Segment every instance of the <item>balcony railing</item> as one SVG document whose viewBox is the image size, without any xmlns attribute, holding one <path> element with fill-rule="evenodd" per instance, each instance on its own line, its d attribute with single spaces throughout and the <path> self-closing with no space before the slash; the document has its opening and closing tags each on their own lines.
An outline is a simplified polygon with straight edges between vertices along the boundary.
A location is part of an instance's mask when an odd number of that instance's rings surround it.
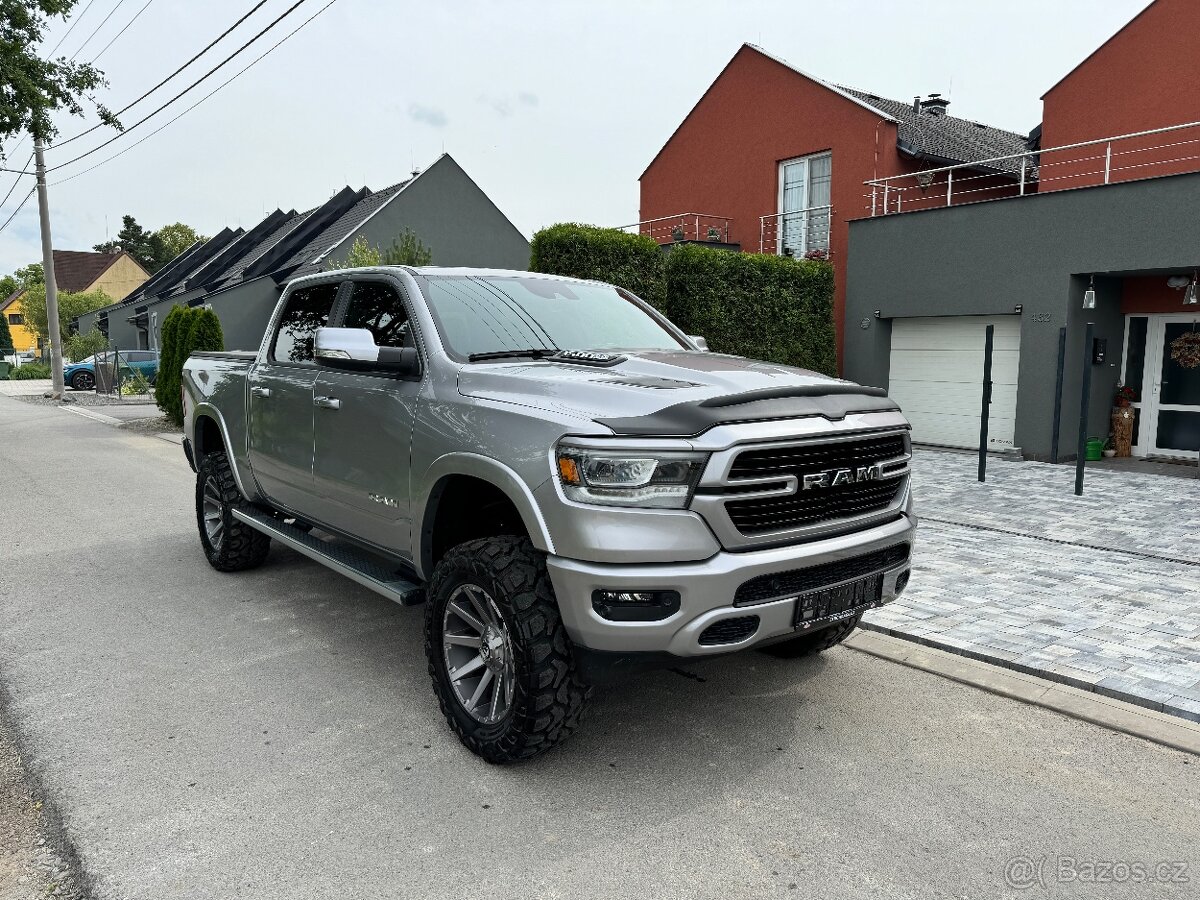
<svg viewBox="0 0 1200 900">
<path fill-rule="evenodd" d="M 771 214 L 760 217 L 760 232 L 759 253 L 787 255 L 802 258 L 811 253 L 819 252 L 828 255 L 830 244 L 830 231 L 833 214 L 832 206 L 818 206 L 800 210 Z"/>
<path fill-rule="evenodd" d="M 618 230 L 644 235 L 650 237 L 661 244 L 683 241 L 729 242 L 731 220 L 727 217 L 688 212 L 646 220 L 628 225 L 618 226 Z"/>
<path fill-rule="evenodd" d="M 868 192 L 863 196 L 871 216 L 933 208 L 977 200 L 998 199 L 1067 188 L 1108 184 L 1118 181 L 1200 170 L 1200 122 L 1189 123 L 997 157 L 865 181 Z"/>
</svg>

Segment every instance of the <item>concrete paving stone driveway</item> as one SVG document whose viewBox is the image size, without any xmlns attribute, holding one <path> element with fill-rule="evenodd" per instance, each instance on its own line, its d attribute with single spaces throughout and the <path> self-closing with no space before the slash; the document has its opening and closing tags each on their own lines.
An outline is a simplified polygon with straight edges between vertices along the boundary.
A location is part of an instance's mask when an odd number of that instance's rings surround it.
<svg viewBox="0 0 1200 900">
<path fill-rule="evenodd" d="M 1192 897 L 1199 873 L 1200 789 L 1195 757 L 845 648 L 810 660 L 784 661 L 752 653 L 640 676 L 599 692 L 584 726 L 567 745 L 528 764 L 498 769 L 460 747 L 442 720 L 427 680 L 419 608 L 402 609 L 281 547 L 255 572 L 224 576 L 207 566 L 196 543 L 192 477 L 178 447 L 47 408 L 0 398 L 1 510 L 22 528 L 6 530 L 0 578 L 0 681 L 27 758 L 62 820 L 97 899 L 176 898 L 698 898 L 1004 898 L 1030 896 L 1004 882 L 1010 860 L 1044 860 L 1047 898 L 1091 896 L 1081 885 L 1055 881 L 1056 859 L 1180 862 L 1189 883 L 1104 885 L 1105 899 Z M 81 445 L 92 464 L 78 466 Z"/>
<path fill-rule="evenodd" d="M 974 455 L 916 450 L 913 481 L 921 523 L 911 585 L 900 601 L 866 616 L 866 626 L 1002 664 L 1200 722 L 1200 482 L 1158 475 L 1088 470 L 1084 497 L 1073 496 L 1074 467 L 989 459 L 987 483 L 978 483 Z"/>
</svg>

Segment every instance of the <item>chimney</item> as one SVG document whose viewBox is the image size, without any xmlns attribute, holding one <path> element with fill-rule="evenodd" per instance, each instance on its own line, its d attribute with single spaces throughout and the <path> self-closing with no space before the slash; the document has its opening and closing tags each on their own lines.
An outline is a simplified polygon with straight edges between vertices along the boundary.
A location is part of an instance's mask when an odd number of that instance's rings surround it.
<svg viewBox="0 0 1200 900">
<path fill-rule="evenodd" d="M 921 110 L 921 98 L 919 95 L 914 97 L 913 108 L 913 114 L 919 114 Z"/>
<path fill-rule="evenodd" d="M 921 112 L 936 116 L 940 116 L 945 115 L 950 101 L 943 98 L 940 93 L 930 93 L 927 99 L 919 102 Z"/>
</svg>

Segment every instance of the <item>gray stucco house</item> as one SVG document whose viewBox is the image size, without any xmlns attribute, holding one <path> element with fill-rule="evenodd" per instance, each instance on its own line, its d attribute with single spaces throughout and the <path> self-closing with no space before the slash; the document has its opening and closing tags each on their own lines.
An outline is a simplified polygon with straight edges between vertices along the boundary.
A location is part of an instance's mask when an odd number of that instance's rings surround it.
<svg viewBox="0 0 1200 900">
<path fill-rule="evenodd" d="M 429 167 L 405 181 L 380 190 L 344 188 L 319 207 L 303 212 L 276 210 L 250 229 L 227 229 L 188 249 L 124 300 L 79 318 L 74 326 L 83 333 L 97 326 L 117 349 L 157 349 L 161 323 L 174 305 L 210 305 L 221 320 L 227 349 L 256 350 L 280 294 L 289 280 L 323 270 L 331 260 L 344 258 L 359 235 L 372 245 L 385 248 L 410 228 L 432 251 L 434 265 L 491 267 L 526 270 L 531 252 L 528 241 L 452 158 L 445 153 Z"/>
<path fill-rule="evenodd" d="M 1200 368 L 1178 362 L 1179 337 L 1200 331 L 1200 306 L 1191 302 L 1200 255 L 1200 173 L 1186 173 L 860 219 L 850 224 L 844 376 L 889 390 L 914 422 L 914 440 L 957 447 L 978 447 L 984 327 L 996 326 L 989 450 L 1018 449 L 1029 459 L 1050 459 L 1058 430 L 1059 459 L 1074 457 L 1080 416 L 1084 359 L 1092 372 L 1087 435 L 1106 438 L 1118 383 L 1131 387 L 1137 424 L 1134 434 L 1134 456 L 1195 458 L 1200 445 Z M 1058 381 L 1060 328 L 1065 330 L 1061 387 Z M 1085 346 L 1088 322 L 1098 344 Z"/>
</svg>

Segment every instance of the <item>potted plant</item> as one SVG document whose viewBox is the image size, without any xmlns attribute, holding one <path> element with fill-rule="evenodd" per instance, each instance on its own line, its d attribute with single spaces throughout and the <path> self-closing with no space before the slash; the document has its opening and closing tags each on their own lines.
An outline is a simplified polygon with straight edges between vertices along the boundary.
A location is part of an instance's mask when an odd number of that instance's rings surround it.
<svg viewBox="0 0 1200 900">
<path fill-rule="evenodd" d="M 1135 392 L 1131 386 L 1119 386 L 1116 392 L 1114 401 L 1114 405 L 1121 408 L 1130 406 L 1136 399 Z"/>
<path fill-rule="evenodd" d="M 1102 453 L 1105 458 L 1114 458 L 1117 453 L 1114 442 L 1114 435 L 1110 432 L 1104 444 Z"/>
<path fill-rule="evenodd" d="M 672 230 L 671 234 L 674 241 L 679 242 L 685 240 L 686 234 L 684 229 L 681 225 L 677 225 Z"/>
<path fill-rule="evenodd" d="M 723 239 L 720 230 L 714 226 L 709 226 L 706 233 L 707 239 L 710 242 L 719 242 Z"/>
</svg>

